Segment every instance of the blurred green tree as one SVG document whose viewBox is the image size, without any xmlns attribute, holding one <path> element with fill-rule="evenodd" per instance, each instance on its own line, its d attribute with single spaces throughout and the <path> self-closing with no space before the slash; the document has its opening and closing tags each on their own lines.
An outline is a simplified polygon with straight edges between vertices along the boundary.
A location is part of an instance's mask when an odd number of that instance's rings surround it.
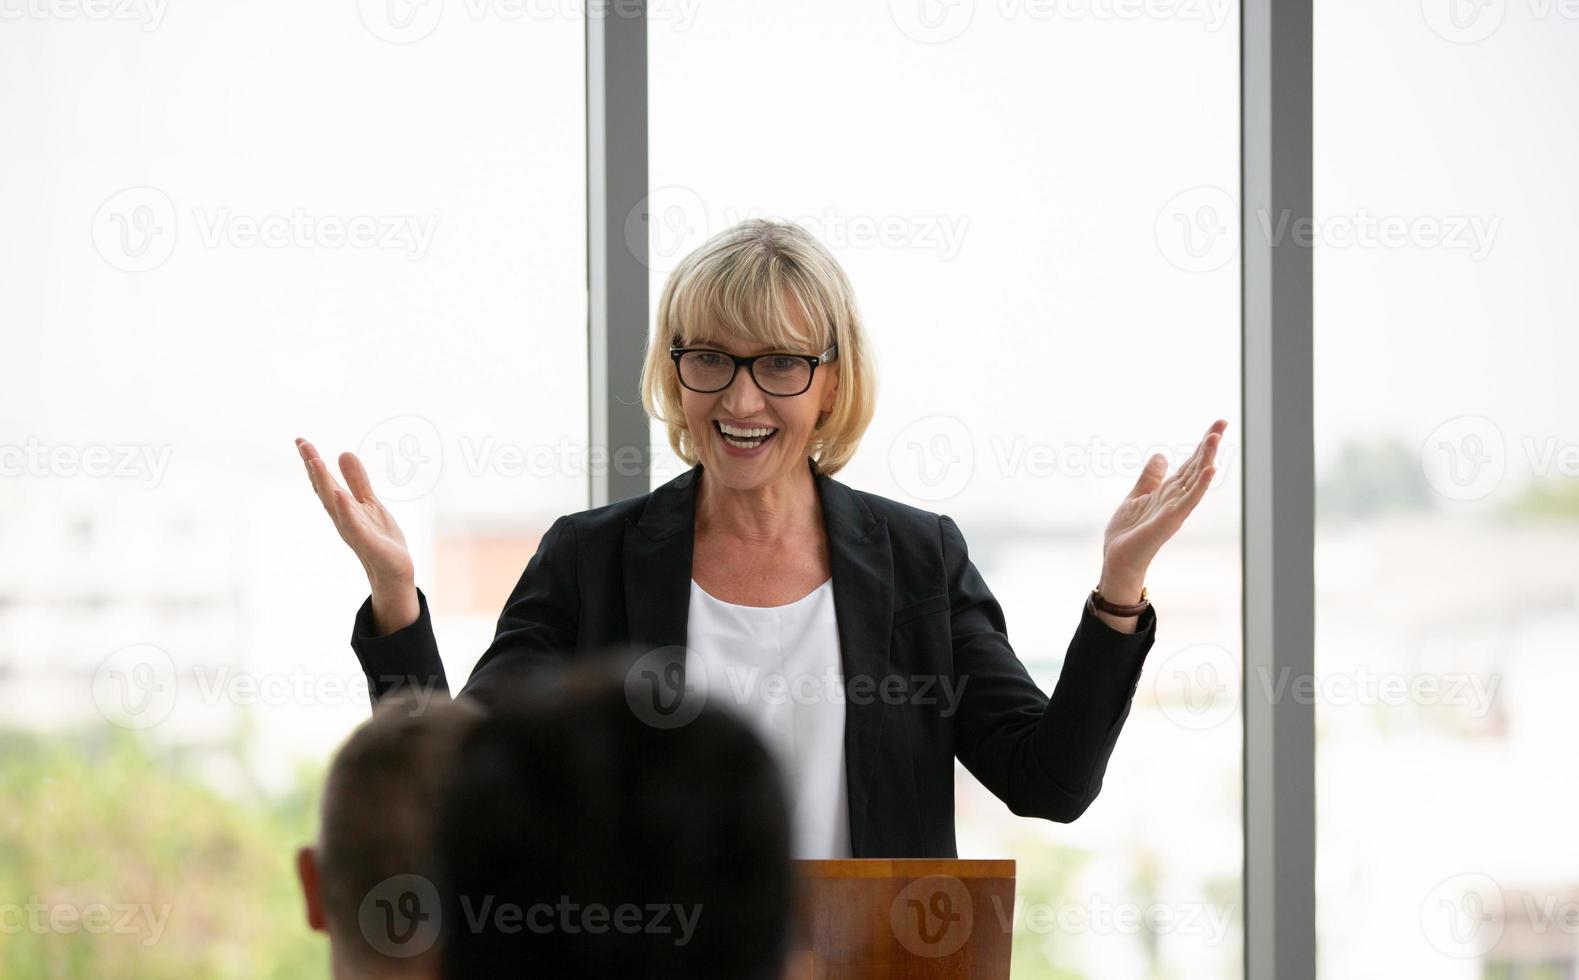
<svg viewBox="0 0 1579 980">
<path fill-rule="evenodd" d="M 280 798 L 249 791 L 236 798 L 220 795 L 199 778 L 189 754 L 157 747 L 134 732 L 107 728 L 60 737 L 0 731 L 0 973 L 0 977 L 55 978 L 107 977 L 158 980 L 325 977 L 329 971 L 327 943 L 307 927 L 294 872 L 294 852 L 316 832 L 316 800 L 322 772 L 301 772 L 295 790 Z M 230 763 L 242 773 L 247 769 L 238 746 Z"/>
</svg>

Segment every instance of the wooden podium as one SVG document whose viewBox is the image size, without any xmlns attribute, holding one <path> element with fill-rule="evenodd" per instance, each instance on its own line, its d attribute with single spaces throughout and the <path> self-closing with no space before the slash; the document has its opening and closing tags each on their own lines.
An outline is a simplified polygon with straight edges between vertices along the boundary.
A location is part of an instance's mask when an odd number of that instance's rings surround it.
<svg viewBox="0 0 1579 980">
<path fill-rule="evenodd" d="M 901 980 L 943 978 L 1009 979 L 1014 912 L 1015 862 L 1011 860 L 887 859 L 795 861 L 799 891 L 797 948 L 787 975 L 798 980 Z"/>
</svg>

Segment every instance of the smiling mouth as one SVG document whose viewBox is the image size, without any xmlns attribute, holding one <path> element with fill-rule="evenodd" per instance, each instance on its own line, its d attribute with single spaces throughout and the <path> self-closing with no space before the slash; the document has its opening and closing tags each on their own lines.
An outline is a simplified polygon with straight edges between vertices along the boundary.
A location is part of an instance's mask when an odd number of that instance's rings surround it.
<svg viewBox="0 0 1579 980">
<path fill-rule="evenodd" d="M 776 436 L 780 430 L 776 429 L 764 436 L 750 437 L 739 437 L 726 434 L 717 420 L 713 420 L 712 424 L 715 430 L 726 443 L 736 448 L 745 449 L 753 449 L 762 445 Z"/>
</svg>

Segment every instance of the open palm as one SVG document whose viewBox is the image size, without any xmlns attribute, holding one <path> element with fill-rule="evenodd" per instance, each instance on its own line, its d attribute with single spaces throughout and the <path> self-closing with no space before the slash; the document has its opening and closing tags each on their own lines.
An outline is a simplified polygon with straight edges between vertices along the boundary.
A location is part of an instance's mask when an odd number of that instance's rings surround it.
<svg viewBox="0 0 1579 980">
<path fill-rule="evenodd" d="M 332 520 L 340 536 L 361 561 L 375 590 L 382 586 L 397 587 L 411 582 L 414 576 L 413 562 L 403 535 L 393 517 L 376 497 L 365 469 L 356 455 L 350 452 L 343 453 L 337 458 L 350 492 L 342 488 L 310 442 L 297 437 L 296 444 L 306 467 L 313 488 Z"/>
<path fill-rule="evenodd" d="M 1180 527 L 1202 498 L 1216 469 L 1212 464 L 1227 421 L 1220 419 L 1213 423 L 1191 457 L 1165 480 L 1166 458 L 1156 453 L 1148 461 L 1134 487 L 1110 520 L 1104 535 L 1104 563 L 1106 568 L 1141 576 L 1162 546 Z"/>
</svg>

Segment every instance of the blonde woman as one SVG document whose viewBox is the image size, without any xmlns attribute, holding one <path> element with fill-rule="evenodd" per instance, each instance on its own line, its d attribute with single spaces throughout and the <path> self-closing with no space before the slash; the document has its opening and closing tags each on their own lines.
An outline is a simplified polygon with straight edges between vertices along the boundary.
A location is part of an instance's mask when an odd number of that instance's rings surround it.
<svg viewBox="0 0 1579 980">
<path fill-rule="evenodd" d="M 1204 496 L 1225 420 L 1215 421 L 1192 456 L 1169 477 L 1164 456 L 1154 455 L 1106 528 L 1100 574 L 1084 605 L 1051 699 L 1036 686 L 1007 639 L 1002 609 L 968 556 L 965 539 L 952 519 L 846 486 L 832 477 L 854 454 L 874 412 L 875 370 L 851 285 L 830 252 L 798 225 L 753 219 L 717 235 L 681 262 L 663 288 L 640 383 L 644 404 L 690 469 L 647 494 L 560 518 L 547 530 L 502 613 L 496 635 L 461 693 L 478 695 L 532 682 L 532 668 L 565 658 L 647 650 L 629 677 L 734 707 L 763 735 L 782 767 L 792 803 L 796 857 L 954 857 L 954 761 L 956 757 L 1016 814 L 1066 822 L 1076 819 L 1095 798 L 1155 634 L 1156 616 L 1142 589 L 1149 563 Z M 411 684 L 446 684 L 429 617 L 403 538 L 353 453 L 340 455 L 343 490 L 309 442 L 297 441 L 316 493 L 368 573 L 372 594 L 357 613 L 352 643 L 377 697 L 387 698 Z M 660 691 L 650 706 L 631 698 L 658 726 L 678 722 Z"/>
</svg>

